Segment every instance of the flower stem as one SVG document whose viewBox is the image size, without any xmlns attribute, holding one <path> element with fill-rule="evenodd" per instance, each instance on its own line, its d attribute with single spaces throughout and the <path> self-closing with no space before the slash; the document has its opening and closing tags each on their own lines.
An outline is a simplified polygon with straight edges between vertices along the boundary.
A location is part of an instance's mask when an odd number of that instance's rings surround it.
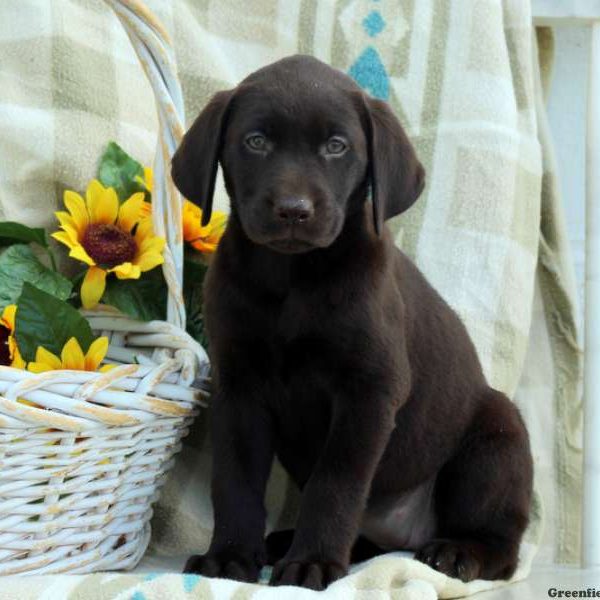
<svg viewBox="0 0 600 600">
<path fill-rule="evenodd" d="M 46 249 L 50 260 L 53 271 L 56 272 L 58 271 L 56 259 L 54 254 L 50 248 L 51 247 L 47 247 Z"/>
</svg>

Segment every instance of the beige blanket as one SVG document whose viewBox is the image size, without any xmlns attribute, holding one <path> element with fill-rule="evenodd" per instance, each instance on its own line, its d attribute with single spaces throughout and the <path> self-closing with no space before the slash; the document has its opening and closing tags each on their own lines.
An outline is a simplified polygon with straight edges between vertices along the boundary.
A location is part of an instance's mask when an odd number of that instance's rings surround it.
<svg viewBox="0 0 600 600">
<path fill-rule="evenodd" d="M 148 2 L 173 36 L 190 121 L 214 91 L 230 87 L 257 67 L 294 52 L 308 52 L 353 75 L 370 93 L 388 99 L 408 130 L 429 173 L 426 193 L 410 212 L 391 223 L 398 245 L 410 254 L 435 286 L 462 317 L 473 338 L 490 382 L 516 399 L 529 425 L 536 464 L 536 485 L 544 500 L 544 531 L 541 535 L 541 508 L 537 503 L 519 576 L 526 574 L 534 545 L 539 545 L 538 561 L 576 562 L 579 550 L 580 430 L 580 359 L 573 316 L 570 267 L 541 98 L 535 41 L 528 2 L 491 0 L 452 2 L 437 0 L 346 0 L 312 1 L 258 0 L 249 6 L 239 0 L 153 0 Z M 113 138 L 148 165 L 151 160 L 157 125 L 151 92 L 120 24 L 100 0 L 21 1 L 0 3 L 0 205 L 4 218 L 48 226 L 64 188 L 81 189 L 94 174 L 97 158 L 108 140 Z M 212 524 L 208 487 L 210 464 L 205 415 L 200 416 L 156 508 L 152 552 L 160 554 L 182 554 L 206 549 Z M 337 585 L 346 598 L 350 590 L 390 590 L 399 598 L 425 598 L 470 593 L 487 584 L 452 582 L 415 562 L 390 555 L 373 561 Z M 292 522 L 297 500 L 280 471 L 271 482 L 268 501 L 271 527 Z M 243 597 L 256 592 L 257 588 L 204 580 L 195 588 Z M 146 597 L 160 597 L 150 581 L 143 583 Z M 221 186 L 216 204 L 228 206 Z M 81 588 L 91 595 L 99 592 L 87 583 Z M 180 577 L 173 590 L 185 585 Z"/>
</svg>

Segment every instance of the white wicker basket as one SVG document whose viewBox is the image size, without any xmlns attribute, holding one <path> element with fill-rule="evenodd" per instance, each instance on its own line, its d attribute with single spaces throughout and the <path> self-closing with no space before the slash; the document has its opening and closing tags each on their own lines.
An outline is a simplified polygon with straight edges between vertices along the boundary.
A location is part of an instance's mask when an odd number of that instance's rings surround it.
<svg viewBox="0 0 600 600">
<path fill-rule="evenodd" d="M 131 568 L 139 561 L 147 546 L 150 534 L 151 506 L 201 400 L 203 393 L 198 385 L 208 373 L 208 361 L 203 348 L 185 333 L 185 312 L 182 294 L 182 242 L 181 199 L 167 174 L 170 159 L 183 132 L 183 103 L 168 36 L 154 16 L 137 0 L 107 0 L 125 28 L 155 93 L 160 125 L 159 142 L 154 166 L 153 217 L 156 233 L 166 238 L 164 273 L 169 289 L 167 322 L 138 323 L 108 308 L 86 313 L 94 332 L 110 337 L 107 360 L 122 364 L 107 374 L 61 370 L 37 374 L 0 366 L 0 575 L 69 572 L 75 573 Z M 38 406 L 22 403 L 18 399 L 28 400 Z"/>
</svg>

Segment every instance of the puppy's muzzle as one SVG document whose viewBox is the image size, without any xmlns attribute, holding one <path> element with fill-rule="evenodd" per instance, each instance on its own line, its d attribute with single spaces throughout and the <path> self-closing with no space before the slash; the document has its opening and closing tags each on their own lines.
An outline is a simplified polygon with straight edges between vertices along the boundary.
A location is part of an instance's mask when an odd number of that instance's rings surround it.
<svg viewBox="0 0 600 600">
<path fill-rule="evenodd" d="M 302 197 L 295 197 L 284 197 L 279 199 L 274 202 L 273 210 L 275 219 L 282 225 L 287 226 L 298 226 L 303 225 L 313 219 L 314 215 L 314 206 L 312 202 L 306 198 Z"/>
</svg>

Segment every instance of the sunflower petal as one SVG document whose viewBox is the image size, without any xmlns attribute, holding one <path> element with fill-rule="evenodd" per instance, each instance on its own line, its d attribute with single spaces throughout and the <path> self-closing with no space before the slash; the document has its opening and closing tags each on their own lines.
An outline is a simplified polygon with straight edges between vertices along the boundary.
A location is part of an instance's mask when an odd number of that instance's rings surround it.
<svg viewBox="0 0 600 600">
<path fill-rule="evenodd" d="M 117 218 L 119 211 L 119 202 L 118 197 L 114 188 L 106 188 L 103 193 L 99 201 L 95 205 L 94 223 L 110 224 L 114 224 Z"/>
<path fill-rule="evenodd" d="M 192 246 L 197 250 L 205 254 L 210 254 L 216 252 L 217 243 L 213 242 L 200 238 L 201 239 L 194 240 L 190 242 Z"/>
<path fill-rule="evenodd" d="M 199 216 L 201 216 L 202 211 L 198 205 L 186 199 L 183 204 L 183 208 L 184 212 L 187 212 L 195 214 Z"/>
<path fill-rule="evenodd" d="M 142 211 L 142 207 L 144 203 L 144 192 L 140 192 L 134 194 L 122 204 L 119 210 L 118 225 L 123 231 L 130 232 L 138 221 L 140 221 L 143 216 Z"/>
<path fill-rule="evenodd" d="M 150 270 L 154 268 L 159 265 L 164 263 L 164 257 L 160 254 L 153 252 L 146 252 L 139 257 L 136 261 L 137 266 L 138 265 L 141 272 L 145 272 Z"/>
<path fill-rule="evenodd" d="M 90 346 L 86 355 L 85 356 L 85 371 L 96 371 L 99 365 L 104 358 L 108 349 L 108 337 L 102 336 L 94 341 Z"/>
<path fill-rule="evenodd" d="M 69 212 L 65 211 L 56 211 L 54 214 L 62 226 L 66 224 L 70 226 L 76 230 L 76 224 L 72 216 Z"/>
<path fill-rule="evenodd" d="M 183 237 L 186 242 L 189 242 L 200 237 L 202 233 L 199 221 L 196 223 L 189 223 L 189 221 L 184 221 Z"/>
<path fill-rule="evenodd" d="M 109 272 L 114 272 L 118 279 L 137 279 L 140 277 L 141 273 L 139 266 L 130 262 L 126 262 L 109 269 Z"/>
<path fill-rule="evenodd" d="M 148 217 L 141 220 L 138 224 L 135 234 L 135 240 L 138 246 L 138 248 L 145 239 L 154 235 L 153 226 L 151 218 Z"/>
<path fill-rule="evenodd" d="M 72 246 L 69 255 L 71 257 L 81 261 L 91 266 L 95 266 L 96 265 L 95 261 L 91 258 L 82 245 L 78 244 Z"/>
<path fill-rule="evenodd" d="M 194 204 L 187 200 L 183 204 L 183 236 L 186 241 L 199 237 L 201 228 L 201 210 Z"/>
<path fill-rule="evenodd" d="M 126 279 L 132 271 L 133 266 L 133 262 L 125 262 L 111 268 L 106 271 L 113 272 L 120 275 Z"/>
<path fill-rule="evenodd" d="M 210 222 L 205 226 L 201 226 L 201 217 L 202 211 L 197 207 L 188 201 L 184 205 L 183 233 L 185 241 L 189 242 L 194 248 L 204 253 L 210 253 L 214 252 L 225 230 L 228 217 L 227 214 L 221 211 L 215 211 L 212 215 Z"/>
<path fill-rule="evenodd" d="M 70 213 L 77 228 L 79 235 L 83 235 L 89 223 L 89 215 L 83 198 L 78 194 L 70 190 L 66 190 L 64 194 L 64 204 Z"/>
<path fill-rule="evenodd" d="M 224 231 L 227 222 L 228 216 L 225 212 L 220 211 L 216 211 L 212 213 L 211 219 L 208 225 L 212 230 Z"/>
<path fill-rule="evenodd" d="M 76 224 L 70 214 L 65 211 L 56 211 L 55 215 L 59 221 L 62 229 L 70 236 L 73 241 L 79 241 L 80 237 L 78 229 Z"/>
<path fill-rule="evenodd" d="M 156 237 L 148 237 L 141 242 L 138 247 L 138 255 L 141 255 L 147 252 L 152 252 L 161 253 L 164 249 L 166 243 L 164 238 Z"/>
<path fill-rule="evenodd" d="M 50 365 L 36 361 L 32 361 L 27 364 L 27 370 L 34 373 L 40 373 L 48 371 L 54 370 Z"/>
<path fill-rule="evenodd" d="M 90 222 L 92 223 L 96 222 L 96 216 L 95 218 L 96 208 L 101 201 L 101 200 L 105 190 L 104 186 L 97 180 L 93 179 L 88 185 L 86 192 L 86 206 L 88 213 Z"/>
<path fill-rule="evenodd" d="M 62 369 L 62 364 L 61 359 L 43 347 L 39 346 L 36 351 L 35 360 L 36 363 L 44 364 L 49 366 L 51 370 Z"/>
<path fill-rule="evenodd" d="M 17 346 L 15 340 L 14 345 L 11 366 L 15 368 L 24 369 L 26 368 L 26 363 L 22 357 Z"/>
<path fill-rule="evenodd" d="M 76 245 L 78 245 L 78 242 L 73 240 L 70 234 L 64 231 L 58 231 L 51 234 L 51 237 L 64 244 L 70 248 L 72 248 Z"/>
<path fill-rule="evenodd" d="M 15 323 L 15 318 L 17 307 L 15 304 L 10 304 L 5 307 L 2 314 L 1 319 L 6 325 L 10 331 L 14 331 Z"/>
<path fill-rule="evenodd" d="M 153 189 L 153 171 L 151 167 L 144 167 L 144 182 L 147 189 L 151 192 Z"/>
<path fill-rule="evenodd" d="M 109 371 L 117 367 L 119 365 L 115 364 L 106 364 L 101 367 L 100 366 L 99 372 L 104 373 Z"/>
<path fill-rule="evenodd" d="M 61 354 L 62 366 L 64 369 L 77 370 L 85 370 L 85 358 L 83 352 L 79 343 L 75 337 L 71 337 L 63 348 Z"/>
<path fill-rule="evenodd" d="M 97 305 L 104 293 L 106 282 L 106 271 L 103 269 L 92 265 L 88 270 L 84 278 L 81 288 L 81 298 L 84 308 L 89 309 Z"/>
</svg>

